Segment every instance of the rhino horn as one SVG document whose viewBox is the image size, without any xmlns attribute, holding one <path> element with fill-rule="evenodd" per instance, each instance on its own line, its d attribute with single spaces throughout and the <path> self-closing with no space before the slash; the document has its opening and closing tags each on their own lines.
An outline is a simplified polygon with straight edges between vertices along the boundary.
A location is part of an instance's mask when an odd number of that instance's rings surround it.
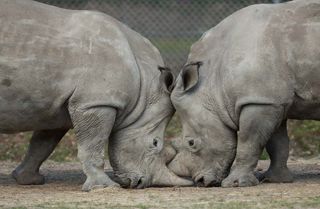
<svg viewBox="0 0 320 209">
<path fill-rule="evenodd" d="M 177 152 L 168 142 L 165 142 L 164 148 L 162 153 L 163 155 L 163 159 L 164 157 L 165 161 L 167 164 L 170 163 L 171 160 L 173 160 Z"/>
<path fill-rule="evenodd" d="M 160 171 L 156 173 L 153 179 L 153 180 L 152 184 L 155 186 L 191 186 L 195 184 L 193 182 L 182 178 L 177 176 L 174 174 L 165 166 L 164 168 L 159 170 Z"/>
<path fill-rule="evenodd" d="M 184 163 L 179 163 L 175 158 L 174 160 L 170 162 L 168 166 L 169 170 L 176 174 L 176 175 L 183 176 L 191 176 L 190 170 L 188 169 Z"/>
</svg>

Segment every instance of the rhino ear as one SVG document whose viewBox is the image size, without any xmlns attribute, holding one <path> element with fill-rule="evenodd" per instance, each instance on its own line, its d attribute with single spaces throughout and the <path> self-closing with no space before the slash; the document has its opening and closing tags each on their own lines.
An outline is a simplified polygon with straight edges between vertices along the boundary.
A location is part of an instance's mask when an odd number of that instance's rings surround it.
<svg viewBox="0 0 320 209">
<path fill-rule="evenodd" d="M 183 89 L 185 92 L 190 90 L 194 87 L 195 87 L 199 80 L 199 69 L 202 64 L 202 62 L 196 62 L 187 65 L 183 68 L 181 73 L 182 85 Z"/>
<path fill-rule="evenodd" d="M 160 78 L 160 83 L 165 91 L 170 94 L 174 88 L 175 78 L 174 74 L 171 72 L 170 68 L 164 67 L 162 67 L 158 66 L 159 71 L 160 69 L 161 74 L 159 80 Z"/>
</svg>

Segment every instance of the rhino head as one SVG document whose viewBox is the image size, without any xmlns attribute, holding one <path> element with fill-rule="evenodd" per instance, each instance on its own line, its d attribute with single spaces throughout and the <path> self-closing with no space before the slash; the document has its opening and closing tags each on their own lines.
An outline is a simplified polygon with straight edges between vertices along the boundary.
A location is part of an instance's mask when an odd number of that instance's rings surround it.
<svg viewBox="0 0 320 209">
<path fill-rule="evenodd" d="M 201 62 L 195 62 L 189 64 L 184 67 L 177 78 L 176 85 L 171 95 L 171 99 L 181 120 L 183 131 L 183 138 L 175 142 L 178 153 L 168 166 L 173 172 L 179 176 L 191 176 L 197 185 L 204 186 L 218 186 L 227 175 L 234 159 L 236 151 L 236 133 L 224 124 L 220 119 L 218 112 L 219 111 L 215 106 L 214 90 L 210 88 L 208 77 L 203 70 L 201 75 L 198 70 L 207 66 Z"/>
<path fill-rule="evenodd" d="M 147 90 L 147 103 L 143 108 L 142 114 L 139 117 L 133 124 L 118 131 L 112 134 L 109 143 L 109 151 L 110 161 L 115 173 L 115 180 L 125 187 L 136 188 L 143 188 L 151 186 L 188 186 L 193 185 L 193 182 L 184 179 L 177 176 L 167 168 L 167 164 L 172 160 L 176 153 L 169 143 L 164 143 L 164 137 L 165 129 L 174 112 L 170 97 L 170 92 L 172 91 L 174 80 L 174 75 L 166 68 L 159 67 L 160 71 L 160 79 L 154 79 Z"/>
</svg>

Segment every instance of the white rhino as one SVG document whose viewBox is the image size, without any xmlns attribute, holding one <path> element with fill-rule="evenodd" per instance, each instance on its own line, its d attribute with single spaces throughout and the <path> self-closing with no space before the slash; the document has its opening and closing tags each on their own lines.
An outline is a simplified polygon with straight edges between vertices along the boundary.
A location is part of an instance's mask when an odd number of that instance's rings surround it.
<svg viewBox="0 0 320 209">
<path fill-rule="evenodd" d="M 265 177 L 271 181 L 290 182 L 293 178 L 286 165 L 288 154 L 288 138 L 286 124 L 287 119 L 312 120 L 320 120 L 320 0 L 300 0 L 276 5 L 267 4 L 250 6 L 235 13 L 228 17 L 215 27 L 206 32 L 199 41 L 193 44 L 187 63 L 180 73 L 171 98 L 183 123 L 183 140 L 178 146 L 178 153 L 169 165 L 169 169 L 181 176 L 192 176 L 197 183 L 205 186 L 218 185 L 222 183 L 222 187 L 251 186 L 259 183 L 253 172 L 263 148 L 266 147 L 271 159 L 271 164 Z"/>
<path fill-rule="evenodd" d="M 9 133 L 24 131 L 34 131 L 27 155 L 23 162 L 12 174 L 19 184 L 41 184 L 45 180 L 39 173 L 39 168 L 43 161 L 48 157 L 60 140 L 69 129 L 74 128 L 78 144 L 78 155 L 87 178 L 82 189 L 88 191 L 93 188 L 117 185 L 104 172 L 104 147 L 109 138 L 109 148 L 110 162 L 119 181 L 125 185 L 134 188 L 141 188 L 153 185 L 191 185 L 192 182 L 179 178 L 167 169 L 166 163 L 175 153 L 172 148 L 164 149 L 163 142 L 165 128 L 174 111 L 169 96 L 169 90 L 174 80 L 173 76 L 167 68 L 160 67 L 160 72 L 157 66 L 163 66 L 163 61 L 158 50 L 146 39 L 123 24 L 109 16 L 99 12 L 67 10 L 28 0 L 0 0 L 0 132 Z"/>
</svg>

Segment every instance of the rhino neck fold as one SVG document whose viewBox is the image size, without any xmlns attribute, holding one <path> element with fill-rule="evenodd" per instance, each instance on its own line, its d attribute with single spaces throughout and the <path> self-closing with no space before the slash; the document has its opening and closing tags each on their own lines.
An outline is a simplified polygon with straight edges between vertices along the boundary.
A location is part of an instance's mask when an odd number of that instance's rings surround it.
<svg viewBox="0 0 320 209">
<path fill-rule="evenodd" d="M 125 129 L 135 123 L 141 116 L 145 110 L 146 106 L 147 92 L 146 93 L 147 86 L 145 80 L 145 76 L 140 67 L 139 69 L 139 76 L 140 80 L 137 83 L 139 87 L 137 88 L 138 94 L 138 96 L 133 103 L 134 104 L 126 107 L 130 108 L 125 114 L 121 116 L 121 120 L 119 120 L 118 124 L 115 125 L 116 129 L 116 131 L 121 131 L 119 130 Z"/>
<path fill-rule="evenodd" d="M 158 66 L 163 66 L 163 61 L 159 52 L 148 40 L 144 38 L 139 34 L 132 30 L 126 26 L 121 24 L 119 26 L 123 32 L 123 34 L 126 38 L 129 47 L 130 47 L 135 64 L 133 71 L 133 76 L 139 75 L 139 80 L 134 81 L 137 82 L 131 87 L 137 89 L 137 97 L 132 100 L 131 104 L 128 105 L 126 110 L 124 114 L 119 117 L 121 117 L 119 121 L 116 125 L 117 131 L 128 127 L 135 123 L 143 114 L 146 108 L 149 95 L 148 91 L 151 91 L 151 87 L 155 85 L 158 86 L 158 79 L 154 80 L 155 77 L 159 77 L 161 73 L 157 70 Z M 152 51 L 152 53 L 149 52 Z"/>
<path fill-rule="evenodd" d="M 202 101 L 201 102 L 204 107 L 210 112 L 217 116 L 225 125 L 234 130 L 238 130 L 237 122 L 233 116 L 234 106 L 225 91 L 225 86 L 223 77 L 225 72 L 219 72 L 224 70 L 222 67 L 222 63 L 218 61 L 219 59 L 215 60 L 211 60 L 205 56 L 203 57 L 190 57 L 188 63 L 197 61 L 202 60 L 204 63 L 204 67 L 201 68 L 199 72 L 200 74 L 201 84 L 198 90 L 200 92 Z"/>
</svg>

